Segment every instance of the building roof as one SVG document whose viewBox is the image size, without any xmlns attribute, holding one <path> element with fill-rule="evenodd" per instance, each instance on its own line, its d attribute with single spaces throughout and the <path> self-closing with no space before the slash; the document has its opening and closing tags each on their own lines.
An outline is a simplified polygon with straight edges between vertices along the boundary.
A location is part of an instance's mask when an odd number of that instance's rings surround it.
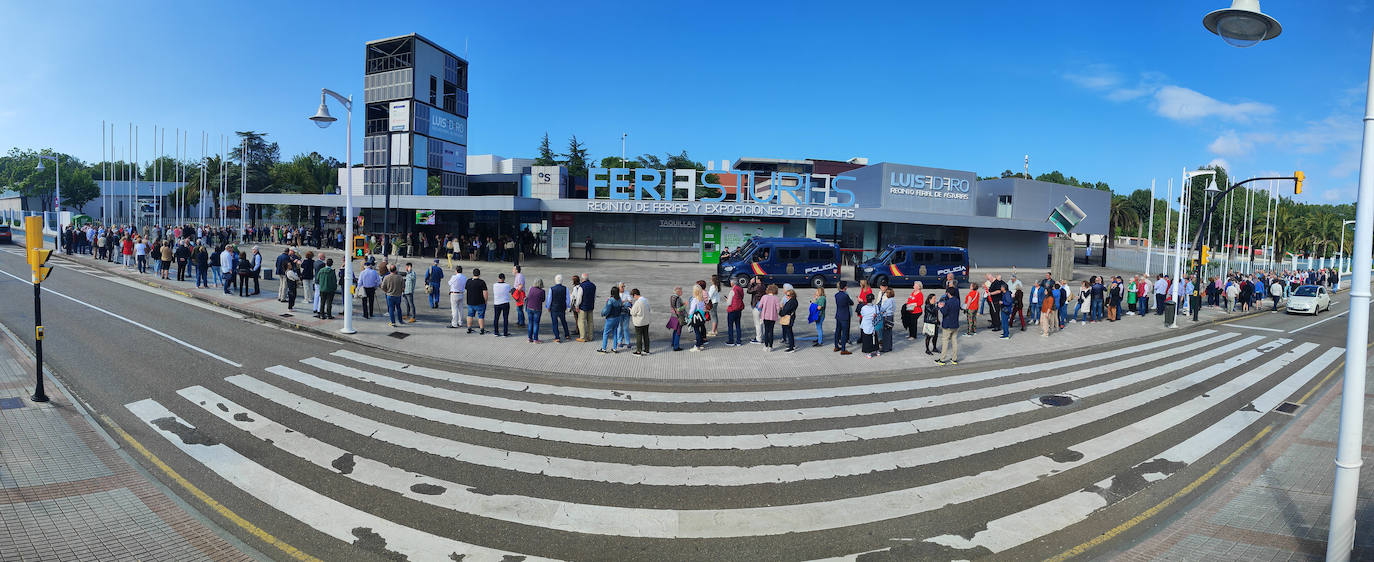
<svg viewBox="0 0 1374 562">
<path fill-rule="evenodd" d="M 417 33 L 407 34 L 367 41 L 364 45 L 370 45 L 383 42 L 406 38 L 414 38 L 423 41 L 429 45 L 446 54 L 454 57 L 466 64 L 468 63 L 467 59 L 461 56 L 455 54 L 441 46 L 437 43 Z"/>
</svg>

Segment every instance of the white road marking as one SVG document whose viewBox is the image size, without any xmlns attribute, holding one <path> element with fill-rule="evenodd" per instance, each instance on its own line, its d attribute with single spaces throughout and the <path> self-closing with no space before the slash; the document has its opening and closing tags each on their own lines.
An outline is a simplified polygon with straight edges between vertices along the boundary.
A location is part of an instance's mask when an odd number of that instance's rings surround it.
<svg viewBox="0 0 1374 562">
<path fill-rule="evenodd" d="M 985 381 L 1043 371 L 1053 371 L 1102 360 L 1121 361 L 1127 355 L 1143 351 L 1173 346 L 1215 332 L 1211 329 L 1203 329 L 1174 337 L 1109 351 L 1072 357 L 1048 362 L 939 378 L 848 386 L 808 388 L 804 389 L 727 392 L 723 393 L 632 391 L 541 384 L 454 373 L 362 354 L 348 350 L 335 351 L 332 355 L 372 366 L 419 376 L 474 386 L 568 397 L 618 401 L 686 403 L 735 402 L 765 402 L 819 399 L 916 390 Z"/>
<path fill-rule="evenodd" d="M 1290 334 L 1298 332 L 1340 317 L 1346 315 L 1349 311 L 1347 310 L 1329 317 L 1319 320 L 1289 331 Z"/>
<path fill-rule="evenodd" d="M 722 435 L 670 435 L 611 433 L 520 423 L 454 413 L 378 395 L 336 383 L 283 366 L 272 366 L 267 371 L 310 387 L 360 403 L 453 426 L 539 439 L 601 446 L 671 450 L 731 449 L 750 450 L 771 447 L 796 447 L 913 435 L 920 432 L 946 429 L 1042 409 L 1038 402 L 1019 399 L 1010 403 L 934 417 L 876 425 L 798 432 Z M 1064 392 L 1083 399 L 1180 371 L 1217 355 L 1223 355 L 1258 342 L 1263 336 L 1252 336 L 1224 346 L 1207 349 L 1212 355 L 1195 353 L 1183 359 L 1140 372 Z M 1099 374 L 1098 369 L 1089 369 L 1082 373 L 1072 373 L 1048 379 L 1023 382 L 967 392 L 992 397 L 1050 387 Z M 359 375 L 357 379 L 395 387 L 424 396 L 443 398 L 448 390 L 375 376 L 369 377 Z M 939 406 L 973 399 L 955 394 L 921 398 L 922 407 Z M 555 409 L 559 405 L 532 403 Z M 684 416 L 692 416 L 691 412 L 679 412 Z M 1210 339 L 1196 345 L 1211 344 Z M 597 410 L 601 412 L 617 412 L 613 410 Z"/>
<path fill-rule="evenodd" d="M 458 403 L 511 411 L 590 420 L 653 424 L 749 424 L 850 417 L 906 411 L 983 399 L 1046 388 L 1112 372 L 1114 368 L 1126 369 L 1198 349 L 1216 351 L 1211 347 L 1237 335 L 1233 332 L 1225 332 L 1210 338 L 1132 359 L 1114 366 L 1092 367 L 1059 375 L 959 392 L 889 401 L 869 402 L 848 405 L 720 412 L 641 410 L 616 409 L 557 404 L 506 398 L 465 392 L 398 379 L 312 357 L 301 362 L 328 372 L 389 388 Z"/>
<path fill-rule="evenodd" d="M 182 346 L 238 368 L 244 367 L 243 365 L 209 351 L 142 323 L 120 315 L 95 305 L 50 289 L 43 292 L 60 297 L 92 309 L 146 330 L 169 340 Z M 20 281 L 31 286 L 31 281 L 14 275 L 0 269 L 0 273 Z"/>
<path fill-rule="evenodd" d="M 527 473 L 611 483 L 677 486 L 735 486 L 806 481 L 916 467 L 1004 447 L 1084 426 L 1170 395 L 1260 357 L 1263 351 L 1251 350 L 1166 383 L 1115 400 L 1025 425 L 935 445 L 849 457 L 807 461 L 795 464 L 738 466 L 724 465 L 672 466 L 625 464 L 556 457 L 498 449 L 446 439 L 393 426 L 304 398 L 246 375 L 230 376 L 226 380 L 266 399 L 303 414 L 382 441 L 478 465 Z"/>
<path fill-rule="evenodd" d="M 1283 332 L 1286 330 L 1265 327 L 1253 326 L 1237 324 L 1231 324 L 1227 326 L 1229 326 L 1237 328 L 1241 328 L 1257 330 L 1275 332 Z"/>
<path fill-rule="evenodd" d="M 158 426 L 154 421 L 165 420 L 184 426 L 184 431 L 196 429 L 153 400 L 149 399 L 125 405 L 130 411 L 181 451 L 245 493 L 325 534 L 349 543 L 359 539 L 354 531 L 367 529 L 385 539 L 385 549 L 405 555 L 413 560 L 450 561 L 450 554 L 467 555 L 463 560 L 499 561 L 504 559 L 506 552 L 461 542 L 416 530 L 364 512 L 327 497 L 265 468 L 223 444 L 189 444 L 175 433 Z M 548 560 L 530 556 L 529 560 Z"/>
<path fill-rule="evenodd" d="M 1093 513 L 1109 504 L 1102 494 L 1083 489 L 1016 513 L 988 522 L 984 530 L 967 539 L 957 535 L 944 535 L 931 538 L 926 541 L 960 549 L 969 549 L 982 546 L 994 553 L 1000 553 L 1085 520 Z M 1310 381 L 1345 352 L 1343 347 L 1328 350 L 1253 401 L 1253 409 L 1235 411 L 1218 422 L 1145 462 L 1134 465 L 1134 470 L 1149 462 L 1165 461 L 1190 465 L 1236 436 Z M 1287 355 L 1301 355 L 1319 346 L 1306 342 Z M 1151 482 L 1163 479 L 1168 475 L 1156 472 L 1143 475 Z M 1112 486 L 1113 478 L 1096 484 L 1097 488 L 1108 489 Z"/>
</svg>

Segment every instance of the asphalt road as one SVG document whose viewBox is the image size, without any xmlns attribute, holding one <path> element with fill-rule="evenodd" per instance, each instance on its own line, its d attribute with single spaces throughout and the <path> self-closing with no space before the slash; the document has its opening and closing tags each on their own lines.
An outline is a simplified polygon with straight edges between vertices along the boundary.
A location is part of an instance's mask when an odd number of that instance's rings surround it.
<svg viewBox="0 0 1374 562">
<path fill-rule="evenodd" d="M 907 375 L 796 384 L 723 385 L 567 382 L 551 377 L 470 370 L 361 347 L 345 350 L 339 343 L 251 321 L 127 281 L 114 281 L 61 263 L 44 286 L 45 360 L 69 387 L 205 493 L 281 542 L 324 560 L 403 556 L 413 559 L 501 560 L 504 555 L 589 560 L 810 559 L 832 557 L 869 559 L 1041 558 L 1061 553 L 1127 520 L 1184 487 L 1266 426 L 1279 430 L 1294 418 L 1268 411 L 1279 402 L 1304 393 L 1338 363 L 1345 330 L 1345 294 L 1317 318 L 1270 313 L 1064 355 L 935 368 L 917 354 Z M 32 288 L 19 279 L 0 274 L 0 321 L 32 345 Z M 290 555 L 207 508 L 175 482 L 164 481 L 218 524 L 275 559 Z M 28 269 L 21 256 L 0 252 L 0 271 L 26 280 Z M 1049 407 L 1038 398 L 1066 394 L 1073 403 Z"/>
</svg>

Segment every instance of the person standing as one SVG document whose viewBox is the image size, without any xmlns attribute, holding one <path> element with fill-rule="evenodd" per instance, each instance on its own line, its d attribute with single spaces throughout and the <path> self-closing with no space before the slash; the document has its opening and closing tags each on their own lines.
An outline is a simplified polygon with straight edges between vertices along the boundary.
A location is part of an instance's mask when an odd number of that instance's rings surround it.
<svg viewBox="0 0 1374 562">
<path fill-rule="evenodd" d="M 435 309 L 439 308 L 440 302 L 440 286 L 443 280 L 443 271 L 439 264 L 439 259 L 434 259 L 432 264 L 427 270 L 424 280 L 427 287 L 428 298 L 431 309 Z"/>
<path fill-rule="evenodd" d="M 882 315 L 881 343 L 880 348 L 882 352 L 888 353 L 893 351 L 893 332 L 895 328 L 895 318 L 897 303 L 893 289 L 888 287 L 883 290 L 884 298 L 880 304 L 879 309 Z"/>
<path fill-rule="evenodd" d="M 147 272 L 147 262 L 148 246 L 141 238 L 134 246 L 133 245 L 137 263 L 138 273 L 143 274 Z"/>
<path fill-rule="evenodd" d="M 233 247 L 226 245 L 220 256 L 219 268 L 223 277 L 223 284 L 224 294 L 232 294 L 231 289 L 235 282 L 237 254 L 234 251 Z"/>
<path fill-rule="evenodd" d="M 463 312 L 465 303 L 464 294 L 468 279 L 463 273 L 463 266 L 459 265 L 454 267 L 454 273 L 448 280 L 448 298 L 451 310 L 449 328 L 455 329 L 467 326 Z"/>
<path fill-rule="evenodd" d="M 512 266 L 512 295 L 520 298 L 513 298 L 512 304 L 517 323 L 517 327 L 521 327 L 525 326 L 525 308 L 524 299 L 527 289 L 524 276 L 519 265 Z"/>
<path fill-rule="evenodd" d="M 417 278 L 417 274 L 413 270 L 413 263 L 407 262 L 404 267 L 404 289 L 402 295 L 402 302 L 406 314 L 402 316 L 404 322 L 412 323 L 416 322 L 416 308 L 414 300 L 414 295 Z"/>
<path fill-rule="evenodd" d="M 622 317 L 621 310 L 624 305 L 619 293 L 619 286 L 611 285 L 607 299 L 600 312 L 604 320 L 603 326 L 601 347 L 596 351 L 600 353 L 617 353 L 621 336 L 620 325 Z"/>
<path fill-rule="evenodd" d="M 816 341 L 812 345 L 812 347 L 818 347 L 824 344 L 824 322 L 826 318 L 828 300 L 825 291 L 824 287 L 817 287 L 811 301 L 811 305 L 815 308 Z"/>
<path fill-rule="evenodd" d="M 595 310 L 596 302 L 596 285 L 591 281 L 588 273 L 583 273 L 582 278 L 580 299 L 578 303 L 579 315 L 578 313 L 579 336 L 578 341 L 584 342 L 589 341 L 594 337 L 594 321 L 592 316 Z"/>
<path fill-rule="evenodd" d="M 940 323 L 939 302 L 936 294 L 932 294 L 927 297 L 923 307 L 923 330 L 926 355 L 932 355 L 939 352 L 938 341 L 940 330 Z M 1019 288 L 1016 292 L 1020 292 Z"/>
<path fill-rule="evenodd" d="M 745 300 L 744 288 L 732 280 L 726 302 L 727 326 L 727 346 L 731 347 L 743 345 L 741 323 Z"/>
<path fill-rule="evenodd" d="M 196 275 L 196 288 L 209 288 L 208 274 L 208 270 L 210 258 L 208 250 L 204 244 L 197 244 L 192 254 L 192 262 L 194 263 Z"/>
<path fill-rule="evenodd" d="M 473 268 L 473 277 L 467 281 L 464 288 L 467 305 L 467 334 L 473 333 L 472 325 L 476 322 L 480 330 L 479 335 L 485 335 L 484 322 L 488 292 L 486 282 L 480 278 L 480 269 Z"/>
<path fill-rule="evenodd" d="M 585 259 L 588 260 L 592 259 L 592 252 L 594 245 L 592 238 L 589 236 L 585 237 L 584 245 Z"/>
<path fill-rule="evenodd" d="M 759 315 L 762 321 L 763 332 L 762 342 L 768 352 L 773 351 L 774 333 L 774 328 L 780 317 L 779 313 L 781 305 L 777 296 L 778 289 L 776 285 L 770 284 L 765 289 L 764 295 L 760 298 L 757 307 Z"/>
<path fill-rule="evenodd" d="M 498 337 L 509 337 L 509 316 L 511 305 L 511 296 L 513 288 L 507 281 L 504 273 L 499 273 L 496 283 L 492 285 L 492 299 L 494 316 L 493 325 L 494 334 Z"/>
<path fill-rule="evenodd" d="M 177 270 L 177 280 L 183 283 L 186 279 L 187 268 L 190 262 L 191 254 L 191 250 L 184 240 L 178 242 L 173 256 L 176 262 Z"/>
<path fill-rule="evenodd" d="M 679 286 L 674 288 L 669 302 L 671 318 L 668 325 L 672 333 L 672 351 L 681 351 L 680 342 L 680 338 L 682 330 L 686 323 L 687 319 L 686 312 L 687 308 L 682 296 L 682 288 Z"/>
<path fill-rule="evenodd" d="M 541 317 L 546 298 L 546 293 L 542 279 L 538 279 L 525 296 L 524 305 L 528 317 L 527 326 L 527 338 L 530 343 L 542 343 L 539 336 L 539 329 Z"/>
<path fill-rule="evenodd" d="M 1155 301 L 1156 315 L 1164 315 L 1166 295 L 1168 291 L 1169 285 L 1163 274 L 1158 274 L 1153 289 Z"/>
<path fill-rule="evenodd" d="M 568 294 L 567 289 L 562 283 L 562 274 L 556 274 L 554 280 L 554 285 L 549 288 L 547 309 L 549 310 L 552 329 L 555 343 L 560 343 L 571 336 L 566 319 L 566 313 L 568 305 Z"/>
<path fill-rule="evenodd" d="M 253 282 L 254 288 L 250 296 L 260 294 L 260 286 L 259 282 L 262 269 L 263 257 L 258 246 L 254 246 L 252 250 L 250 276 Z"/>
<path fill-rule="evenodd" d="M 995 331 L 1001 328 L 1003 305 L 1003 294 L 1007 293 L 1009 288 L 1007 284 L 1002 280 L 1000 275 L 996 276 L 988 273 L 987 278 L 989 286 L 988 295 L 987 299 L 990 305 L 990 329 Z"/>
<path fill-rule="evenodd" d="M 385 297 L 390 326 L 395 327 L 403 321 L 401 307 L 402 297 L 404 293 L 405 283 L 404 277 L 399 274 L 394 264 L 387 264 L 387 274 L 379 285 Z"/>
<path fill-rule="evenodd" d="M 318 267 L 315 258 L 315 251 L 307 251 L 303 260 L 299 263 L 300 269 L 301 284 L 304 294 L 306 304 L 314 303 L 314 295 L 315 287 L 314 280 L 315 272 Z"/>
<path fill-rule="evenodd" d="M 784 293 L 784 298 L 780 307 L 779 314 L 779 323 L 782 327 L 782 336 L 783 344 L 787 346 L 784 350 L 787 354 L 796 352 L 795 334 L 794 332 L 796 321 L 797 312 L 799 305 L 797 296 L 794 289 L 786 289 Z"/>
<path fill-rule="evenodd" d="M 239 296 L 243 297 L 252 296 L 248 290 L 247 283 L 252 274 L 252 264 L 248 256 L 241 252 L 237 261 L 238 284 Z"/>
<path fill-rule="evenodd" d="M 301 281 L 300 275 L 295 262 L 288 262 L 285 275 L 287 286 L 286 290 L 287 304 L 287 311 L 293 311 Z"/>
<path fill-rule="evenodd" d="M 278 276 L 278 294 L 277 298 L 279 302 L 285 302 L 286 292 L 285 270 L 287 265 L 291 260 L 289 248 L 285 248 L 275 260 L 274 267 L 274 274 Z"/>
<path fill-rule="evenodd" d="M 316 305 L 319 310 L 316 314 L 317 319 L 328 320 L 334 320 L 334 294 L 338 289 L 338 278 L 334 274 L 334 260 L 324 260 L 324 267 L 315 272 L 315 288 L 320 291 L 320 297 L 315 299 Z"/>
<path fill-rule="evenodd" d="M 703 287 L 704 282 L 699 282 L 693 285 L 692 296 L 688 306 L 688 319 L 695 336 L 695 345 L 689 351 L 700 351 L 705 348 L 705 341 L 708 322 L 707 317 L 708 313 L 707 308 L 706 291 Z"/>
<path fill-rule="evenodd" d="M 877 341 L 877 325 L 881 320 L 881 313 L 878 307 L 874 302 L 873 294 L 869 292 L 861 297 L 863 304 L 860 312 L 861 326 L 861 350 L 865 353 L 865 357 L 870 359 L 881 354 Z"/>
<path fill-rule="evenodd" d="M 957 334 L 959 326 L 960 303 L 957 294 L 957 289 L 952 287 L 946 287 L 946 295 L 940 300 L 941 327 L 940 346 L 942 351 L 940 357 L 936 359 L 936 363 L 941 365 L 950 364 L 957 365 L 958 349 L 958 341 Z"/>
<path fill-rule="evenodd" d="M 1056 284 L 1051 286 L 1051 290 L 1046 292 L 1042 299 L 1041 306 L 1041 328 L 1043 337 L 1048 337 L 1050 332 L 1057 328 L 1058 324 L 1054 317 L 1055 305 L 1055 289 L 1058 285 Z"/>
<path fill-rule="evenodd" d="M 630 309 L 630 315 L 634 330 L 635 342 L 634 356 L 644 356 L 649 354 L 649 321 L 650 307 L 647 298 L 643 297 L 638 288 L 630 290 L 633 303 Z"/>
<path fill-rule="evenodd" d="M 368 261 L 356 280 L 357 287 L 363 289 L 363 295 L 361 308 L 365 319 L 373 317 L 376 292 L 381 282 L 381 278 L 380 273 L 375 269 L 376 265 L 373 261 Z"/>
<path fill-rule="evenodd" d="M 716 337 L 718 333 L 719 307 L 722 295 L 722 287 L 718 275 L 712 274 L 710 278 L 710 282 L 706 290 L 706 309 L 710 318 L 710 328 L 707 335 L 711 337 Z"/>
<path fill-rule="evenodd" d="M 754 329 L 754 337 L 750 343 L 761 343 L 762 339 L 762 329 L 763 327 L 759 303 L 762 298 L 766 293 L 766 287 L 756 275 L 750 279 L 750 283 L 747 291 L 750 296 L 750 304 L 749 302 Z"/>
<path fill-rule="evenodd" d="M 976 317 L 978 313 L 981 300 L 978 290 L 971 286 L 965 298 L 965 312 L 968 318 L 967 322 L 968 324 L 967 335 L 974 335 L 976 332 Z"/>
<path fill-rule="evenodd" d="M 833 338 L 833 347 L 832 352 L 836 352 L 842 355 L 849 355 L 853 353 L 847 350 L 850 334 L 851 310 L 854 304 L 847 291 L 848 282 L 841 280 L 837 286 L 837 291 L 834 296 L 835 308 L 835 328 Z"/>
</svg>

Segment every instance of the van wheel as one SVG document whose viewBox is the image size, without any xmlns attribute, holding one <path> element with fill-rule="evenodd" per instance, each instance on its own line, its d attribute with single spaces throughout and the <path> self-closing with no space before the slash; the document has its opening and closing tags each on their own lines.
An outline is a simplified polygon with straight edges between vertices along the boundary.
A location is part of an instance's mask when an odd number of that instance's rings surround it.
<svg viewBox="0 0 1374 562">
<path fill-rule="evenodd" d="M 825 278 L 821 275 L 813 275 L 809 280 L 810 286 L 814 288 L 825 288 Z"/>
<path fill-rule="evenodd" d="M 748 286 L 751 278 L 748 274 L 738 274 L 735 278 L 736 283 L 740 286 Z"/>
<path fill-rule="evenodd" d="M 879 287 L 888 282 L 888 277 L 884 275 L 879 275 L 874 277 L 870 285 L 871 287 L 875 288 Z"/>
</svg>

